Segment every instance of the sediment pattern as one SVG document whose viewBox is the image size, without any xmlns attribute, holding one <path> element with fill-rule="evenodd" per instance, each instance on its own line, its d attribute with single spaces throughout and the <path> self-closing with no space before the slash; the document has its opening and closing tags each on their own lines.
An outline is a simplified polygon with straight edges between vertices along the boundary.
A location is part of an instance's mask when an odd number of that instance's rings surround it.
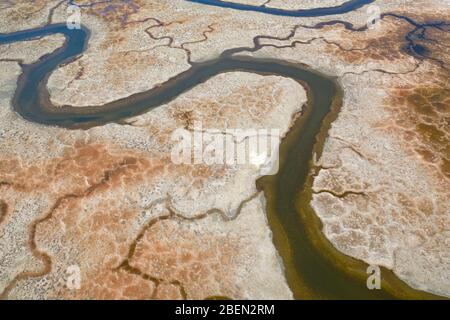
<svg viewBox="0 0 450 320">
<path fill-rule="evenodd" d="M 1 82 L 0 101 L 0 290 L 3 298 L 186 299 L 225 295 L 234 298 L 292 298 L 264 214 L 264 198 L 253 185 L 259 174 L 257 167 L 174 166 L 170 160 L 170 132 L 180 127 L 192 130 L 192 123 L 199 119 L 205 127 L 221 129 L 252 125 L 256 128 L 281 127 L 285 133 L 307 99 L 303 87 L 289 79 L 238 72 L 218 75 L 168 104 L 136 118 L 83 131 L 45 127 L 26 122 L 11 110 L 11 102 L 23 64 L 31 63 L 63 45 L 63 37 L 56 35 L 0 47 Z M 76 1 L 82 8 L 82 23 L 92 31 L 86 53 L 52 73 L 47 84 L 54 105 L 89 106 L 103 104 L 157 87 L 197 63 L 228 52 L 300 63 L 337 78 L 345 93 L 341 113 L 333 124 L 322 155 L 315 162 L 312 206 L 323 222 L 323 232 L 338 250 L 367 262 L 386 266 L 413 287 L 450 297 L 449 124 L 449 67 L 448 42 L 450 14 L 439 1 L 428 1 L 425 8 L 415 1 L 377 1 L 383 15 L 376 28 L 366 28 L 367 16 L 362 10 L 339 17 L 298 19 L 209 7 L 182 1 Z M 0 31 L 5 33 L 65 21 L 69 1 L 10 1 L 0 7 Z M 246 1 L 245 3 L 285 9 L 300 9 L 315 6 L 315 1 L 271 1 Z M 80 266 L 82 283 L 81 290 L 68 290 L 66 283 L 68 266 Z M 340 5 L 341 1 L 326 1 L 326 6 Z"/>
</svg>

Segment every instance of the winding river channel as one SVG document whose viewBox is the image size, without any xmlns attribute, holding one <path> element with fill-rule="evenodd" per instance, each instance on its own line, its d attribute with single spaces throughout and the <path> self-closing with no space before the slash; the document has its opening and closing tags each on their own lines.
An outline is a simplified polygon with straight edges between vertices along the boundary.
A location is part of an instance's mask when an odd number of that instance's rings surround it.
<svg viewBox="0 0 450 320">
<path fill-rule="evenodd" d="M 258 12 L 267 14 L 291 17 L 316 17 L 347 13 L 360 8 L 375 1 L 376 0 L 349 0 L 340 5 L 332 7 L 323 7 L 307 9 L 291 10 L 280 9 L 266 6 L 264 5 L 257 6 L 253 5 L 230 2 L 226 0 L 186 0 L 195 3 L 238 10 Z"/>
<path fill-rule="evenodd" d="M 141 114 L 168 102 L 197 85 L 220 73 L 232 71 L 241 71 L 282 76 L 292 78 L 308 88 L 308 105 L 282 143 L 280 169 L 277 175 L 263 177 L 257 181 L 257 187 L 264 191 L 267 201 L 267 214 L 274 236 L 274 242 L 283 260 L 289 284 L 294 293 L 295 298 L 332 299 L 346 298 L 350 299 L 433 298 L 432 295 L 412 289 L 388 270 L 382 269 L 382 290 L 368 290 L 366 286 L 366 264 L 338 252 L 323 236 L 320 221 L 310 207 L 312 177 L 309 173 L 313 170 L 311 161 L 313 153 L 320 154 L 330 124 L 336 117 L 341 105 L 343 94 L 336 81 L 303 66 L 282 61 L 239 57 L 231 54 L 224 54 L 217 59 L 193 65 L 190 69 L 178 75 L 159 87 L 102 106 L 79 108 L 68 106 L 52 107 L 46 85 L 49 75 L 62 64 L 69 62 L 84 52 L 88 44 L 90 34 L 88 29 L 68 30 L 64 24 L 52 24 L 39 28 L 7 34 L 0 34 L 0 45 L 55 34 L 63 34 L 66 39 L 65 45 L 51 54 L 44 56 L 35 64 L 24 65 L 13 100 L 13 109 L 29 121 L 41 124 L 58 126 L 70 129 L 94 127 Z M 315 16 L 345 13 L 372 2 L 368 0 L 350 1 L 342 6 L 307 10 L 289 11 L 228 3 L 222 1 L 188 0 L 197 3 L 290 16 Z"/>
</svg>

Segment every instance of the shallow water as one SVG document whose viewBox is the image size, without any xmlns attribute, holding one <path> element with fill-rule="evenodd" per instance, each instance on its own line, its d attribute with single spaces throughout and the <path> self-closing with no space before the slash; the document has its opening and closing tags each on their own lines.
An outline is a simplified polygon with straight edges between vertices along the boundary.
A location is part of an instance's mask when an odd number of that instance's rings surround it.
<svg viewBox="0 0 450 320">
<path fill-rule="evenodd" d="M 265 192 L 269 220 L 274 236 L 274 242 L 283 259 L 289 283 L 296 298 L 355 299 L 373 298 L 377 299 L 404 298 L 429 298 L 433 296 L 410 288 L 387 270 L 383 270 L 383 289 L 371 291 L 366 288 L 366 264 L 346 256 L 335 250 L 322 234 L 320 222 L 309 206 L 311 178 L 308 174 L 311 170 L 312 151 L 320 153 L 329 125 L 338 112 L 342 94 L 335 81 L 299 65 L 291 64 L 281 61 L 223 56 L 217 59 L 196 65 L 157 88 L 98 107 L 76 108 L 66 106 L 55 108 L 50 104 L 47 90 L 45 85 L 48 77 L 58 66 L 71 60 L 83 52 L 89 38 L 88 29 L 69 30 L 63 25 L 50 25 L 45 27 L 6 35 L 0 35 L 0 44 L 26 40 L 40 36 L 58 33 L 63 33 L 67 37 L 66 45 L 32 65 L 24 66 L 24 71 L 19 80 L 13 103 L 14 109 L 26 119 L 33 122 L 70 128 L 86 128 L 122 120 L 148 111 L 170 101 L 188 90 L 220 73 L 239 70 L 261 74 L 273 74 L 295 79 L 309 88 L 309 102 L 307 108 L 281 145 L 281 160 L 279 173 L 274 176 L 262 177 L 256 184 Z"/>
<path fill-rule="evenodd" d="M 296 10 L 288 10 L 259 6 L 235 3 L 224 0 L 186 0 L 195 3 L 238 10 L 245 11 L 250 11 L 289 17 L 314 17 L 341 14 L 347 13 L 362 7 L 375 1 L 373 0 L 350 0 L 338 6 L 330 7 L 316 8 Z"/>
</svg>

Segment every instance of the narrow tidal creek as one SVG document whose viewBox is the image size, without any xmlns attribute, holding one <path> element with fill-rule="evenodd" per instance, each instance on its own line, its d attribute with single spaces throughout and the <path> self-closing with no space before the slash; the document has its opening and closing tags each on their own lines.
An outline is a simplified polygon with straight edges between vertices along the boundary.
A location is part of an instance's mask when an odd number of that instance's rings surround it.
<svg viewBox="0 0 450 320">
<path fill-rule="evenodd" d="M 289 285 L 297 299 L 382 299 L 405 298 L 437 298 L 433 295 L 412 289 L 388 270 L 382 269 L 382 290 L 369 290 L 366 285 L 366 264 L 340 253 L 326 240 L 321 231 L 321 223 L 310 206 L 313 165 L 311 161 L 314 153 L 320 155 L 330 124 L 336 117 L 341 106 L 343 93 L 335 81 L 302 66 L 278 60 L 260 59 L 223 55 L 217 59 L 195 65 L 157 88 L 100 106 L 81 108 L 68 106 L 52 107 L 46 85 L 49 75 L 63 63 L 68 63 L 84 51 L 89 39 L 88 29 L 68 30 L 63 24 L 54 24 L 40 28 L 8 34 L 0 34 L 0 44 L 29 40 L 38 37 L 59 33 L 66 36 L 66 44 L 51 54 L 43 57 L 36 63 L 24 66 L 13 101 L 13 107 L 25 120 L 41 124 L 58 126 L 70 129 L 94 127 L 121 120 L 144 113 L 170 101 L 188 90 L 220 73 L 234 71 L 242 71 L 293 78 L 308 89 L 308 104 L 282 143 L 280 151 L 280 169 L 277 175 L 261 177 L 257 182 L 257 187 L 265 193 L 269 223 L 274 235 L 274 243 L 283 260 Z"/>
</svg>

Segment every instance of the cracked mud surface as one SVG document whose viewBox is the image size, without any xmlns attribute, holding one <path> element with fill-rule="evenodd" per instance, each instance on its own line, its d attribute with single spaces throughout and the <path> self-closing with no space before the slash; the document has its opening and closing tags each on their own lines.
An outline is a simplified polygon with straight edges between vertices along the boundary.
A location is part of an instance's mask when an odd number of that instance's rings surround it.
<svg viewBox="0 0 450 320">
<path fill-rule="evenodd" d="M 237 72 L 222 74 L 199 86 L 165 106 L 122 125 L 113 124 L 84 131 L 70 131 L 63 129 L 37 127 L 30 130 L 29 125 L 9 110 L 7 116 L 15 118 L 15 122 L 4 126 L 4 134 L 10 138 L 1 146 L 5 152 L 1 163 L 2 196 L 10 200 L 14 211 L 11 217 L 21 220 L 20 224 L 15 220 L 5 220 L 2 242 L 9 243 L 16 229 L 16 245 L 7 250 L 2 261 L 3 298 L 161 298 L 201 298 L 226 294 L 236 298 L 290 298 L 291 294 L 283 276 L 281 263 L 270 240 L 271 236 L 263 214 L 263 199 L 257 195 L 254 181 L 259 175 L 258 167 L 241 167 L 177 166 L 170 161 L 171 140 L 170 135 L 173 129 L 187 127 L 194 121 L 201 121 L 205 126 L 221 129 L 228 123 L 238 128 L 240 122 L 251 123 L 256 127 L 271 124 L 283 127 L 287 130 L 293 113 L 298 112 L 307 95 L 297 82 L 279 77 L 263 76 Z M 201 262 L 204 271 L 199 274 L 165 276 L 146 270 L 147 266 L 135 267 L 134 247 L 140 246 L 140 240 L 153 223 L 160 224 L 166 215 L 188 222 L 206 233 L 203 239 L 192 240 L 207 243 L 217 238 L 214 252 L 219 253 L 227 248 L 222 241 L 230 233 L 235 240 L 232 248 L 222 253 L 230 263 L 224 264 L 224 257 L 206 261 L 198 256 L 197 246 L 184 249 L 182 254 L 177 246 L 171 245 L 173 257 L 183 254 L 179 264 L 180 271 L 196 267 Z M 72 292 L 67 289 L 64 282 L 66 268 L 77 263 L 82 271 L 83 290 Z M 34 136 L 37 129 L 42 135 L 39 141 L 33 140 L 28 147 L 29 154 L 16 150 L 12 135 L 21 129 Z M 269 266 L 272 272 L 261 278 L 247 267 L 242 269 L 245 263 L 256 263 L 264 270 Z M 202 92 L 209 92 L 220 83 L 222 89 L 199 100 Z M 237 270 L 224 282 L 215 275 L 228 273 L 232 269 Z M 237 217 L 241 211 L 249 212 L 235 222 L 226 222 Z M 31 212 L 29 206 L 40 200 L 40 207 Z M 237 285 L 244 281 L 248 283 L 245 290 L 238 290 Z M 193 256 L 191 263 L 182 264 L 188 254 Z M 18 68 L 14 62 L 4 63 L 13 70 Z M 290 111 L 281 116 L 273 116 L 286 108 Z M 45 195 L 46 199 L 34 199 L 36 194 Z M 264 255 L 258 254 L 253 248 L 265 251 Z M 252 211 L 245 208 L 250 199 Z M 261 92 L 257 98 L 253 97 L 252 92 Z M 130 282 L 130 287 L 116 284 Z M 22 198 L 25 193 L 34 200 Z M 170 195 L 170 201 L 160 201 Z M 163 117 L 168 120 L 164 123 L 159 120 Z M 99 280 L 104 284 L 98 288 Z"/>
<path fill-rule="evenodd" d="M 170 133 L 177 127 L 189 128 L 196 119 L 209 128 L 281 127 L 285 133 L 306 99 L 305 90 L 292 79 L 239 72 L 220 74 L 158 109 L 118 124 L 111 124 L 83 131 L 46 127 L 26 122 L 10 109 L 21 65 L 31 63 L 63 45 L 63 36 L 56 35 L 8 45 L 0 45 L 0 65 L 4 71 L 0 77 L 0 291 L 3 298 L 190 299 L 224 295 L 234 298 L 293 298 L 286 281 L 282 263 L 275 248 L 266 218 L 264 197 L 254 186 L 260 172 L 255 168 L 174 166 L 170 161 Z M 450 59 L 448 51 L 450 12 L 441 1 L 426 1 L 426 8 L 418 1 L 378 1 L 383 14 L 377 28 L 367 30 L 365 9 L 338 16 L 298 19 L 201 6 L 184 1 L 113 1 L 96 4 L 89 1 L 75 1 L 82 6 L 82 23 L 92 31 L 88 48 L 81 56 L 52 73 L 47 84 L 53 104 L 82 107 L 100 105 L 156 87 L 197 63 L 211 59 L 230 49 L 248 56 L 279 59 L 302 64 L 337 78 L 344 92 L 343 106 L 326 139 L 323 152 L 315 162 L 311 205 L 323 223 L 323 233 L 336 249 L 352 257 L 388 268 L 411 287 L 450 297 L 450 230 L 449 77 Z M 65 21 L 67 1 L 8 1 L 8 5 L 0 5 L 0 34 Z M 292 10 L 316 7 L 317 1 L 271 1 L 234 1 Z M 66 288 L 67 267 L 76 264 L 82 271 L 82 289 L 74 291 Z M 338 6 L 344 1 L 324 1 L 321 6 Z"/>
<path fill-rule="evenodd" d="M 315 0 L 256 0 L 237 0 L 233 1 L 226 1 L 231 2 L 251 5 L 256 6 L 263 6 L 271 8 L 276 8 L 288 10 L 309 9 L 313 8 L 330 7 L 341 5 L 349 0 L 324 0 L 326 1 L 320 0 L 321 1 Z"/>
</svg>

